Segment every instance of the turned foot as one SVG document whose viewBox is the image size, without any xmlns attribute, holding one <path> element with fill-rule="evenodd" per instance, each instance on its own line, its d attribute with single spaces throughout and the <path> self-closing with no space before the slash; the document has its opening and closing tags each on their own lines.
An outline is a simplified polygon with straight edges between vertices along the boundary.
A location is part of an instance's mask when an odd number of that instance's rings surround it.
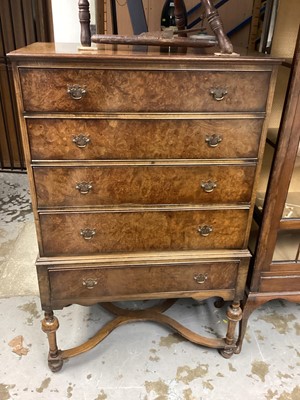
<svg viewBox="0 0 300 400">
<path fill-rule="evenodd" d="M 56 338 L 56 332 L 59 326 L 58 319 L 54 316 L 52 311 L 48 312 L 45 312 L 45 317 L 42 323 L 42 330 L 47 334 L 49 345 L 48 365 L 52 372 L 57 372 L 62 368 L 63 362 L 62 356 L 60 351 L 58 350 Z"/>
<path fill-rule="evenodd" d="M 60 371 L 63 365 L 63 360 L 58 354 L 58 357 L 54 358 L 51 357 L 50 353 L 49 351 L 48 361 L 48 365 L 49 369 L 53 372 L 57 372 Z"/>
<path fill-rule="evenodd" d="M 223 358 L 228 359 L 232 357 L 233 353 L 235 353 L 235 350 L 231 348 L 227 349 L 225 348 L 223 349 L 218 349 L 219 353 Z"/>
</svg>

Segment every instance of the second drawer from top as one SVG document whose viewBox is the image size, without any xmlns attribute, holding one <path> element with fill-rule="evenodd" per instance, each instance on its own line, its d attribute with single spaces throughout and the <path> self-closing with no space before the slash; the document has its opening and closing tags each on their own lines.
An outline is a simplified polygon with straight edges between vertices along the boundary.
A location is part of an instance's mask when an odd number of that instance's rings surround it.
<svg viewBox="0 0 300 400">
<path fill-rule="evenodd" d="M 27 119 L 27 129 L 31 152 L 31 159 L 36 160 L 66 160 L 153 159 L 201 159 L 242 158 L 256 158 L 264 119 L 260 118 L 244 119 L 240 118 L 206 119 L 172 119 L 156 119 L 148 115 L 138 119 L 132 116 L 122 119 L 85 119 L 31 118 Z"/>
</svg>

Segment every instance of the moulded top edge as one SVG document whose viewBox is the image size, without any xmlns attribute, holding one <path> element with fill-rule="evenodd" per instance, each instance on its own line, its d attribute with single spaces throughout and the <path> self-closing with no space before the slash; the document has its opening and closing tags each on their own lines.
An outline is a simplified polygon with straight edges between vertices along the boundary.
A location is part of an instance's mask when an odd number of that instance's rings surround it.
<svg viewBox="0 0 300 400">
<path fill-rule="evenodd" d="M 186 53 L 169 53 L 161 52 L 159 47 L 152 47 L 145 51 L 139 51 L 135 49 L 128 49 L 121 46 L 103 45 L 100 48 L 94 47 L 82 49 L 78 44 L 68 43 L 39 43 L 37 42 L 22 48 L 12 51 L 7 56 L 13 60 L 20 60 L 39 59 L 41 60 L 52 59 L 56 61 L 68 59 L 86 61 L 88 60 L 92 62 L 125 60 L 137 62 L 146 60 L 156 62 L 176 62 L 180 61 L 189 62 L 210 62 L 238 64 L 256 63 L 260 64 L 265 63 L 277 64 L 282 63 L 283 59 L 273 57 L 259 53 L 250 53 L 245 49 L 239 49 L 235 50 L 237 54 L 229 55 L 221 54 L 216 55 L 218 48 L 200 49 L 196 49 L 188 48 Z"/>
</svg>

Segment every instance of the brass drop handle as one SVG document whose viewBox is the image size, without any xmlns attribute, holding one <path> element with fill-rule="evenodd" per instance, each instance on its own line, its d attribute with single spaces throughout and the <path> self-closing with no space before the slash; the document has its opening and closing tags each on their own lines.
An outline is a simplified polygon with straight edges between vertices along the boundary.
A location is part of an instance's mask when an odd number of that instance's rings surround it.
<svg viewBox="0 0 300 400">
<path fill-rule="evenodd" d="M 92 187 L 92 182 L 87 182 L 83 181 L 76 184 L 75 188 L 81 193 L 79 194 L 88 194 L 91 190 L 93 186 Z"/>
<path fill-rule="evenodd" d="M 205 283 L 205 282 L 208 278 L 207 274 L 198 274 L 194 275 L 194 280 L 195 280 L 197 284 L 201 284 Z"/>
<path fill-rule="evenodd" d="M 210 94 L 213 96 L 214 100 L 218 101 L 222 101 L 228 93 L 228 91 L 226 89 L 222 88 L 213 88 L 210 90 Z"/>
<path fill-rule="evenodd" d="M 216 181 L 208 180 L 209 181 L 204 181 L 201 183 L 201 187 L 206 193 L 210 193 L 214 191 L 214 190 L 217 186 L 217 185 Z"/>
<path fill-rule="evenodd" d="M 97 279 L 91 278 L 86 278 L 88 279 L 83 279 L 82 284 L 87 289 L 92 290 L 98 283 Z"/>
<path fill-rule="evenodd" d="M 198 230 L 198 232 L 201 236 L 205 237 L 209 236 L 209 234 L 213 232 L 213 230 L 212 226 L 208 225 L 201 225 L 203 226 L 199 226 L 197 230 Z"/>
<path fill-rule="evenodd" d="M 205 141 L 208 145 L 208 146 L 213 148 L 216 147 L 221 143 L 223 139 L 220 135 L 214 134 L 213 135 L 207 136 L 205 140 Z"/>
<path fill-rule="evenodd" d="M 73 136 L 72 142 L 75 143 L 78 148 L 85 148 L 90 142 L 91 141 L 89 137 L 82 134 L 77 135 Z"/>
<path fill-rule="evenodd" d="M 95 236 L 96 232 L 96 230 L 94 229 L 84 228 L 86 229 L 81 229 L 80 232 L 81 236 L 86 240 L 90 240 Z"/>
<path fill-rule="evenodd" d="M 86 86 L 82 86 L 75 84 L 73 85 L 68 85 L 67 88 L 67 92 L 73 100 L 81 100 L 86 94 L 87 93 Z"/>
</svg>

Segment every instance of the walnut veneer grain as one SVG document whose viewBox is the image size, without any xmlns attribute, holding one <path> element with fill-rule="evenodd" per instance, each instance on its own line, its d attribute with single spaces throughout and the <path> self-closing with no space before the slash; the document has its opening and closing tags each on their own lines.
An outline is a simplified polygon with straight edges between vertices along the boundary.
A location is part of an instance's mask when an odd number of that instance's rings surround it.
<svg viewBox="0 0 300 400">
<path fill-rule="evenodd" d="M 34 176 L 36 184 L 38 206 L 45 208 L 69 206 L 90 206 L 116 204 L 183 204 L 250 203 L 255 171 L 255 165 L 243 166 L 178 166 L 173 164 L 166 166 L 137 166 L 73 167 L 34 167 Z M 91 187 L 89 192 L 80 193 L 80 184 L 84 186 L 88 182 Z M 208 185 L 207 189 L 213 192 L 206 192 L 202 185 Z M 214 188 L 209 186 L 213 182 L 217 186 Z"/>
<path fill-rule="evenodd" d="M 210 249 L 239 249 L 243 248 L 248 217 L 248 210 L 224 210 L 174 211 L 145 211 L 127 212 L 109 212 L 49 214 L 41 214 L 40 219 L 43 242 L 44 256 L 65 255 L 71 256 L 113 252 L 126 252 L 174 250 Z M 81 229 L 93 229 L 97 232 L 92 239 L 86 240 L 81 236 Z M 206 237 L 201 236 L 198 231 L 199 226 L 208 225 L 213 228 L 213 232 Z"/>
<path fill-rule="evenodd" d="M 24 110 L 28 112 L 183 112 L 227 112 L 231 111 L 242 112 L 265 112 L 269 84 L 271 75 L 269 71 L 213 71 L 167 71 L 113 70 L 107 69 L 99 70 L 75 69 L 41 69 L 21 68 L 20 74 L 24 106 Z M 81 100 L 73 100 L 68 93 L 69 85 L 79 85 L 87 90 Z M 210 91 L 214 88 L 225 88 L 227 93 L 223 101 L 216 101 Z"/>
<path fill-rule="evenodd" d="M 27 120 L 27 126 L 32 159 L 37 160 L 81 160 L 120 159 L 208 159 L 231 158 L 257 158 L 263 119 L 238 119 L 234 118 L 217 120 L 211 119 L 200 120 L 195 115 L 193 119 L 179 119 L 175 117 L 168 119 L 154 119 L 145 114 L 140 120 L 135 117 L 127 117 L 130 119 L 103 119 L 99 120 L 93 119 L 43 119 L 39 118 Z M 73 141 L 74 137 L 80 134 L 86 136 L 90 141 L 85 148 L 78 148 Z M 223 140 L 215 147 L 209 147 L 206 139 L 215 134 L 220 136 Z"/>
<path fill-rule="evenodd" d="M 118 296 L 165 292 L 191 291 L 221 289 L 230 289 L 234 288 L 237 275 L 238 263 L 230 262 L 224 263 L 205 263 L 193 265 L 150 266 L 144 267 L 137 266 L 129 268 L 98 268 L 100 267 L 75 269 L 59 268 L 49 270 L 51 294 L 53 298 L 58 300 L 67 299 L 75 299 L 76 297 L 91 298 L 106 296 Z M 85 284 L 88 279 L 95 282 L 95 287 L 89 290 Z M 197 283 L 197 276 L 199 280 L 199 275 L 203 275 L 203 282 Z M 65 282 L 70 284 L 66 287 Z"/>
</svg>

